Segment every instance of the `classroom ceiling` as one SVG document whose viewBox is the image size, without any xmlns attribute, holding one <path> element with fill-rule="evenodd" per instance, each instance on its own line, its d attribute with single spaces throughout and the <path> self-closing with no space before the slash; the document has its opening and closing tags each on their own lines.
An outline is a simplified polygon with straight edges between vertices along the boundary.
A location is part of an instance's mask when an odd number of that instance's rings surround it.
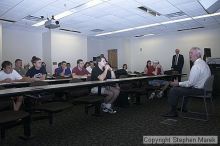
<svg viewBox="0 0 220 146">
<path fill-rule="evenodd" d="M 46 18 L 70 10 L 74 13 L 61 19 L 59 19 L 61 27 L 59 28 L 74 31 L 78 31 L 85 35 L 92 36 L 99 34 L 111 32 L 115 32 L 116 33 L 103 35 L 102 37 L 127 36 L 125 37 L 139 36 L 151 34 L 160 34 L 178 31 L 191 31 L 197 29 L 206 29 L 220 27 L 220 15 L 198 19 L 194 19 L 187 21 L 181 21 L 176 23 L 166 24 L 162 25 L 160 23 L 164 22 L 186 18 L 193 18 L 198 16 L 220 12 L 220 0 L 0 0 L 0 19 L 6 19 L 6 21 L 0 20 L 0 21 L 5 27 L 16 26 L 34 29 L 47 29 L 43 27 L 45 26 L 35 27 L 31 25 L 43 20 L 39 17 L 42 16 Z M 150 27 L 146 27 L 135 29 L 129 29 L 136 27 L 149 25 L 158 23 L 160 24 Z M 148 12 L 138 9 L 142 6 L 147 8 Z M 149 14 L 149 10 L 158 15 L 157 17 Z M 6 22 L 7 20 L 16 22 Z M 124 30 L 126 31 L 119 31 Z"/>
</svg>

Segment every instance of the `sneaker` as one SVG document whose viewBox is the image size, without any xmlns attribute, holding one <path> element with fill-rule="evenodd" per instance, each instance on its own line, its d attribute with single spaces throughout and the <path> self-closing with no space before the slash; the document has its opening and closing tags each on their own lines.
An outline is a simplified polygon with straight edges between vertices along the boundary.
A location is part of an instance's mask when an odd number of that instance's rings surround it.
<svg viewBox="0 0 220 146">
<path fill-rule="evenodd" d="M 157 95 L 158 99 L 159 98 L 163 97 L 164 94 L 163 91 L 160 91 Z"/>
<path fill-rule="evenodd" d="M 155 96 L 155 92 L 151 93 L 151 95 L 149 97 L 149 99 L 153 99 Z"/>
<path fill-rule="evenodd" d="M 116 111 L 111 108 L 107 108 L 108 112 L 108 113 L 113 114 L 117 113 L 117 111 Z"/>
<path fill-rule="evenodd" d="M 106 107 L 102 109 L 103 112 L 113 114 L 117 113 L 117 111 L 116 111 L 111 108 L 106 108 Z"/>
<path fill-rule="evenodd" d="M 102 111 L 106 113 L 108 112 L 108 109 L 104 107 L 103 109 L 102 107 Z"/>
<path fill-rule="evenodd" d="M 106 103 L 101 103 L 101 107 L 103 110 L 106 106 Z"/>
</svg>

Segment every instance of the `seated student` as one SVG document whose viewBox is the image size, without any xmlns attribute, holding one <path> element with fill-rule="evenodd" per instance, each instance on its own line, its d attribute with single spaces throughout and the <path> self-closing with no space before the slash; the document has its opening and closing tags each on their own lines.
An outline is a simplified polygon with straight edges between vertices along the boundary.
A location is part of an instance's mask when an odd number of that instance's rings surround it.
<svg viewBox="0 0 220 146">
<path fill-rule="evenodd" d="M 147 73 L 146 74 L 150 76 L 153 75 L 160 75 L 164 74 L 162 66 L 159 63 L 159 61 L 154 61 L 153 64 L 153 66 L 149 66 L 148 69 Z M 158 98 L 161 98 L 163 96 L 163 92 L 169 87 L 169 82 L 164 80 L 151 80 L 150 82 L 149 80 L 149 85 L 156 86 L 156 87 L 163 86 L 163 87 L 157 95 Z M 149 98 L 150 99 L 154 98 L 155 94 L 156 96 L 156 91 L 152 92 L 152 93 Z"/>
<path fill-rule="evenodd" d="M 93 61 L 90 61 L 89 64 L 90 65 L 86 67 L 86 69 L 91 75 L 92 70 L 95 66 Z"/>
<path fill-rule="evenodd" d="M 61 65 L 62 66 L 55 70 L 56 72 L 55 71 L 56 76 L 61 76 L 62 77 L 67 76 L 71 76 L 71 72 L 69 67 L 68 69 L 67 66 L 66 61 L 62 61 Z"/>
<path fill-rule="evenodd" d="M 117 70 L 115 70 L 116 79 L 117 78 L 118 78 L 123 75 L 127 76 L 128 75 L 127 68 L 127 64 L 123 64 L 122 68 Z"/>
<path fill-rule="evenodd" d="M 87 77 L 91 75 L 90 74 L 84 67 L 84 63 L 82 59 L 78 59 L 77 62 L 77 66 L 73 68 L 72 73 L 72 77 L 75 78 Z"/>
<path fill-rule="evenodd" d="M 151 60 L 148 60 L 146 66 L 144 70 L 144 73 L 149 76 L 154 74 L 152 74 L 152 73 L 154 69 L 151 63 Z"/>
<path fill-rule="evenodd" d="M 94 81 L 100 80 L 101 81 L 108 79 L 114 79 L 115 77 L 114 71 L 112 69 L 107 63 L 105 58 L 103 56 L 101 57 L 97 57 L 96 61 L 97 63 L 97 65 L 93 68 L 91 76 L 91 80 Z M 117 87 L 111 86 L 106 86 L 101 88 L 101 94 L 103 94 L 107 95 L 104 102 L 101 107 L 104 112 L 112 113 L 113 114 L 117 112 L 111 108 L 113 103 L 119 95 L 120 91 L 120 89 L 118 85 L 115 86 Z M 91 93 L 95 94 L 98 93 L 98 87 L 95 87 L 91 89 Z"/>
<path fill-rule="evenodd" d="M 41 59 L 35 56 L 33 56 L 31 61 L 33 65 L 28 71 L 27 70 L 26 76 L 34 79 L 35 80 L 45 80 L 46 78 L 47 73 L 45 67 L 42 66 L 42 64 Z"/>
<path fill-rule="evenodd" d="M 58 66 L 56 69 L 55 67 L 54 74 L 56 76 L 58 75 L 55 73 L 59 72 L 56 70 L 59 70 L 60 66 L 61 68 L 62 62 L 60 62 L 59 61 Z"/>
<path fill-rule="evenodd" d="M 2 70 L 0 72 L 0 83 L 7 83 L 14 82 L 25 81 L 22 77 L 17 71 L 12 68 L 12 63 L 9 61 L 4 61 L 2 64 Z M 22 104 L 23 97 L 22 96 L 18 96 L 18 97 L 13 98 L 13 105 L 14 111 L 18 111 L 20 108 Z"/>
<path fill-rule="evenodd" d="M 16 59 L 15 62 L 15 66 L 14 70 L 16 70 L 21 76 L 25 76 L 26 72 L 28 71 L 22 67 L 22 60 L 20 59 Z"/>
<path fill-rule="evenodd" d="M 72 64 L 68 63 L 66 64 L 67 68 L 69 68 L 72 75 L 72 70 L 71 65 Z"/>
</svg>

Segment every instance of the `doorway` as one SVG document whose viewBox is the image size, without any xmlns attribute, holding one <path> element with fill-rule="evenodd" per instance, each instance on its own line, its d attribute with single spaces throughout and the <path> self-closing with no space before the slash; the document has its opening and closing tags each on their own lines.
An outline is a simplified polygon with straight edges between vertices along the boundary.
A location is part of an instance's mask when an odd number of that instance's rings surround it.
<svg viewBox="0 0 220 146">
<path fill-rule="evenodd" d="M 111 49 L 109 50 L 108 51 L 108 61 L 111 66 L 113 69 L 117 69 L 118 67 L 118 60 L 117 49 Z"/>
</svg>

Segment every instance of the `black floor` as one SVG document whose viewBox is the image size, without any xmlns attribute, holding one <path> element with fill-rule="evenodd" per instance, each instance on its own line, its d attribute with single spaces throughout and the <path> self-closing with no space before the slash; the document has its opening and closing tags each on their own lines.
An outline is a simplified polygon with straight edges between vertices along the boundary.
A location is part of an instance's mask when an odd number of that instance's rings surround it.
<svg viewBox="0 0 220 146">
<path fill-rule="evenodd" d="M 24 141 L 18 138 L 23 132 L 22 126 L 19 126 L 9 129 L 6 134 L 6 139 L 0 143 L 1 146 L 76 146 L 86 145 L 93 146 L 130 146 L 143 145 L 143 136 L 150 135 L 216 135 L 220 135 L 220 109 L 219 105 L 220 101 L 215 98 L 215 115 L 207 122 L 198 121 L 180 118 L 174 118 L 178 121 L 173 125 L 168 125 L 160 123 L 167 118 L 160 116 L 168 110 L 166 98 L 160 99 L 146 100 L 143 96 L 142 98 L 141 105 L 132 105 L 128 108 L 120 108 L 116 115 L 105 114 L 101 117 L 94 117 L 90 115 L 86 115 L 84 112 L 84 106 L 78 105 L 69 110 L 55 115 L 54 123 L 51 127 L 48 123 L 48 120 L 33 121 L 32 126 L 32 133 L 36 138 L 26 141 Z"/>
</svg>

